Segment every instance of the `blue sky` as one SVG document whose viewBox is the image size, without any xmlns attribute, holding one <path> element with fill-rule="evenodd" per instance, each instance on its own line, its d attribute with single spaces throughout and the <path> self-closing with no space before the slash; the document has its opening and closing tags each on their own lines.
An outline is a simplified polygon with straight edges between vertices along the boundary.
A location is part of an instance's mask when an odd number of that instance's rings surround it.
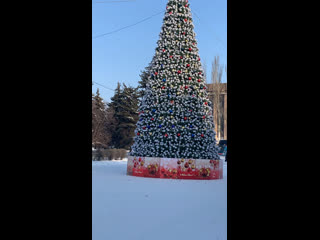
<svg viewBox="0 0 320 240">
<path fill-rule="evenodd" d="M 136 25 L 102 37 L 92 39 L 92 81 L 99 83 L 111 89 L 115 89 L 118 81 L 134 87 L 138 84 L 140 72 L 149 64 L 154 54 L 163 21 L 164 12 L 148 20 Z M 227 64 L 227 0 L 189 0 L 191 11 L 193 11 L 193 20 L 195 27 L 196 38 L 202 63 L 207 65 L 207 74 L 211 73 L 211 64 L 215 56 L 220 56 L 220 64 Z M 129 2 L 120 2 L 98 3 L 107 1 L 99 0 L 101 1 L 92 1 L 92 36 L 101 35 L 138 22 L 153 15 L 165 10 L 168 0 L 132 0 Z M 95 93 L 98 87 L 101 95 L 101 97 L 108 102 L 115 92 L 93 83 L 92 92 Z M 223 81 L 225 82 L 226 76 L 225 71 L 223 74 Z"/>
</svg>

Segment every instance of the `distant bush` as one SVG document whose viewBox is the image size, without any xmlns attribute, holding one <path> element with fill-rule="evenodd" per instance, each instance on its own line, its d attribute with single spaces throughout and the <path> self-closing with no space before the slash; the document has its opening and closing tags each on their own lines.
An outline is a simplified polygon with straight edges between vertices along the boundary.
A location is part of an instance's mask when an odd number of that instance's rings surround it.
<svg viewBox="0 0 320 240">
<path fill-rule="evenodd" d="M 114 157 L 114 153 L 113 149 L 108 149 L 104 151 L 105 155 L 105 158 L 108 160 L 112 160 Z"/>
<path fill-rule="evenodd" d="M 108 160 L 121 160 L 126 157 L 127 153 L 125 149 L 108 149 L 104 150 L 104 157 Z"/>
<path fill-rule="evenodd" d="M 99 161 L 104 159 L 104 155 L 103 150 L 99 149 L 98 148 L 95 152 L 93 158 L 94 156 L 94 160 L 98 160 Z"/>
<path fill-rule="evenodd" d="M 121 161 L 122 159 L 127 157 L 127 150 L 125 149 L 119 149 L 120 151 L 120 157 Z"/>
</svg>

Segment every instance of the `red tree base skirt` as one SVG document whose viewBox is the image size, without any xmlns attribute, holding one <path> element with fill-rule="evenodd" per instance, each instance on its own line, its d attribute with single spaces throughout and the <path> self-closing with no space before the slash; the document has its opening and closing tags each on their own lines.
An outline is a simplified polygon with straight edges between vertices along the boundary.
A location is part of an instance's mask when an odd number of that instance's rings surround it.
<svg viewBox="0 0 320 240">
<path fill-rule="evenodd" d="M 140 177 L 161 178 L 180 179 L 195 179 L 200 180 L 219 179 L 223 178 L 223 160 L 196 159 L 169 158 L 134 157 L 129 155 L 127 165 L 127 175 L 130 175 Z"/>
</svg>

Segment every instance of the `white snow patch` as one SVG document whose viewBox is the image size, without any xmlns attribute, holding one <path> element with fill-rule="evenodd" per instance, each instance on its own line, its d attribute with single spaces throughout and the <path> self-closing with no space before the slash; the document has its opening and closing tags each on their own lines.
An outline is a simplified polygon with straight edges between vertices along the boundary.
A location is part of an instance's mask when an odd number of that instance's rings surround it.
<svg viewBox="0 0 320 240">
<path fill-rule="evenodd" d="M 92 162 L 92 240 L 104 240 L 108 239 L 117 240 L 174 240 L 178 239 L 189 240 L 199 239 L 204 240 L 227 240 L 227 162 L 224 162 L 224 175 L 223 179 L 215 180 L 183 180 L 143 178 L 130 176 L 126 175 L 127 158 L 123 160 L 105 161 L 96 161 Z"/>
</svg>

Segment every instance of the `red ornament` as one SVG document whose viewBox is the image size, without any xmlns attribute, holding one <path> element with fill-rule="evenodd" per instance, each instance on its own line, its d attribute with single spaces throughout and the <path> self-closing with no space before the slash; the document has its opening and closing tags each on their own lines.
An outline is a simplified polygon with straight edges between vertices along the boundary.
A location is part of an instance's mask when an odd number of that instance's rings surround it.
<svg viewBox="0 0 320 240">
<path fill-rule="evenodd" d="M 186 7 L 188 7 L 187 3 L 185 6 Z"/>
<path fill-rule="evenodd" d="M 192 109 L 188 110 L 191 112 L 192 112 Z"/>
<path fill-rule="evenodd" d="M 165 89 L 165 86 L 163 86 L 162 89 Z"/>
<path fill-rule="evenodd" d="M 169 13 L 170 14 L 172 14 L 171 10 Z"/>
<path fill-rule="evenodd" d="M 206 88 L 207 87 L 203 87 L 204 91 Z"/>
<path fill-rule="evenodd" d="M 140 134 L 138 131 L 137 135 L 139 136 Z"/>
<path fill-rule="evenodd" d="M 155 118 L 151 118 L 152 122 L 154 119 Z"/>
<path fill-rule="evenodd" d="M 204 137 L 204 134 L 201 134 L 201 137 Z"/>
<path fill-rule="evenodd" d="M 184 57 L 180 56 L 180 60 L 181 59 Z"/>
<path fill-rule="evenodd" d="M 203 104 L 208 105 L 208 103 L 206 102 Z"/>
<path fill-rule="evenodd" d="M 184 35 L 187 33 L 183 32 Z"/>
<path fill-rule="evenodd" d="M 180 72 L 182 71 L 178 70 L 178 74 L 182 73 Z"/>
<path fill-rule="evenodd" d="M 168 57 L 173 58 L 172 54 L 171 56 Z"/>
<path fill-rule="evenodd" d="M 207 117 L 203 116 L 203 120 L 204 119 Z"/>
<path fill-rule="evenodd" d="M 189 81 L 190 80 L 193 78 L 189 77 Z"/>
<path fill-rule="evenodd" d="M 177 164 L 181 164 L 180 159 L 179 161 L 178 159 Z"/>
<path fill-rule="evenodd" d="M 185 89 L 188 89 L 188 86 L 185 86 Z"/>
<path fill-rule="evenodd" d="M 138 161 L 141 162 L 141 158 L 140 157 Z"/>
<path fill-rule="evenodd" d="M 198 58 L 198 61 L 200 61 L 200 58 Z"/>
<path fill-rule="evenodd" d="M 144 125 L 143 129 L 145 130 L 146 128 Z"/>
<path fill-rule="evenodd" d="M 186 168 L 190 167 L 189 166 L 189 163 L 187 161 L 184 166 Z"/>
<path fill-rule="evenodd" d="M 207 174 L 209 173 L 207 169 L 206 168 L 202 168 L 201 170 L 200 168 L 200 172 L 201 176 L 205 177 L 209 176 Z"/>
<path fill-rule="evenodd" d="M 168 134 L 165 134 L 165 137 L 168 137 Z"/>
<path fill-rule="evenodd" d="M 190 64 L 187 64 L 187 67 L 190 67 Z"/>
<path fill-rule="evenodd" d="M 181 134 L 179 133 L 177 134 L 178 138 Z"/>
<path fill-rule="evenodd" d="M 156 165 L 152 165 L 154 164 L 148 166 L 149 170 L 149 173 L 153 175 L 156 173 Z"/>
<path fill-rule="evenodd" d="M 189 51 L 192 51 L 192 48 L 189 48 Z"/>
<path fill-rule="evenodd" d="M 187 19 L 184 19 L 185 22 L 187 22 Z"/>
<path fill-rule="evenodd" d="M 165 49 L 163 49 L 163 52 L 165 52 Z"/>
<path fill-rule="evenodd" d="M 199 76 L 200 75 L 203 73 L 199 72 Z"/>
<path fill-rule="evenodd" d="M 187 120 L 187 117 L 184 117 L 184 120 Z"/>
<path fill-rule="evenodd" d="M 201 79 L 198 79 L 198 82 L 201 82 Z"/>
<path fill-rule="evenodd" d="M 195 42 L 192 44 L 195 45 Z"/>
<path fill-rule="evenodd" d="M 158 75 L 158 72 L 155 72 L 155 75 Z"/>
</svg>

